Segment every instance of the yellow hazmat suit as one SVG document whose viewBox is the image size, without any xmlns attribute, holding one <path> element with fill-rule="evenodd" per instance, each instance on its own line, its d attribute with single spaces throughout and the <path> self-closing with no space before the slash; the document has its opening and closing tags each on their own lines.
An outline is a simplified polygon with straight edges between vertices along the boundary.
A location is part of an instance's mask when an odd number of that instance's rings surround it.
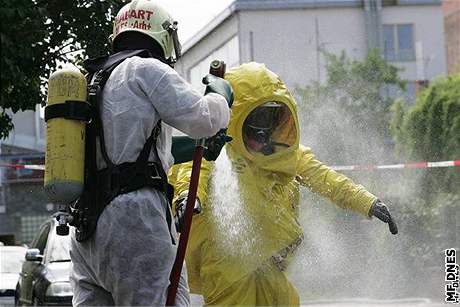
<svg viewBox="0 0 460 307">
<path fill-rule="evenodd" d="M 237 201 L 231 186 L 223 188 L 224 194 L 216 193 L 221 183 L 212 180 L 219 174 L 214 173 L 217 166 L 214 162 L 203 161 L 200 177 L 198 196 L 202 206 L 202 212 L 194 216 L 186 258 L 191 292 L 203 294 L 206 305 L 247 305 L 300 305 L 297 291 L 287 278 L 284 271 L 293 253 L 304 238 L 298 220 L 299 187 L 303 186 L 329 199 L 338 206 L 356 211 L 366 216 L 376 197 L 346 177 L 332 170 L 316 159 L 310 149 L 299 144 L 299 127 L 296 102 L 278 76 L 261 64 L 251 62 L 232 69 L 224 76 L 233 86 L 235 97 L 227 133 L 234 138 L 225 148 L 230 161 L 233 176 L 237 178 Z M 250 116 L 258 120 L 259 114 L 250 113 L 262 106 L 284 106 L 284 111 L 276 120 L 276 127 L 271 128 L 272 149 L 262 153 L 253 148 L 243 127 Z M 186 197 L 190 180 L 191 164 L 182 164 L 173 174 L 176 190 L 176 200 Z M 235 215 L 233 219 L 227 217 Z"/>
</svg>

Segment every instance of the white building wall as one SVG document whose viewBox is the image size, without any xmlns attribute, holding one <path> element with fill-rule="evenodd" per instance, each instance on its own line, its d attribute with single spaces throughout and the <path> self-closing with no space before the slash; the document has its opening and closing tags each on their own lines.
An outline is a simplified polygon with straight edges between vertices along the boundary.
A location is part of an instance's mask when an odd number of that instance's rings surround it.
<svg viewBox="0 0 460 307">
<path fill-rule="evenodd" d="M 190 70 L 225 44 L 228 40 L 237 35 L 239 43 L 240 64 L 252 60 L 264 63 L 284 80 L 289 87 L 303 86 L 319 79 L 324 82 L 326 75 L 324 58 L 316 50 L 321 49 L 338 54 L 343 50 L 352 58 L 363 59 L 367 53 L 367 43 L 364 11 L 362 7 L 273 10 L 245 10 L 235 12 L 200 41 L 190 48 L 179 62 L 177 68 L 180 74 L 190 81 Z M 446 74 L 446 67 L 442 12 L 441 5 L 411 5 L 409 6 L 383 6 L 382 11 L 382 24 L 414 24 L 414 44 L 421 46 L 424 61 L 418 60 L 407 62 L 391 62 L 403 69 L 401 77 L 408 80 L 426 79 L 430 80 L 437 76 Z"/>
<path fill-rule="evenodd" d="M 366 53 L 366 41 L 363 10 L 359 8 L 351 8 L 329 9 L 322 9 L 282 10 L 260 11 L 246 11 L 240 12 L 240 39 L 242 62 L 253 60 L 264 63 L 282 78 L 288 86 L 302 86 L 319 79 L 324 81 L 325 76 L 324 65 L 324 60 L 317 49 L 322 49 L 334 53 L 339 53 L 344 49 L 349 56 L 356 58 L 362 58 Z M 253 41 L 252 54 L 251 58 L 251 35 Z"/>
<path fill-rule="evenodd" d="M 210 63 L 214 60 L 220 60 L 225 62 L 227 69 L 239 65 L 240 56 L 239 53 L 239 48 L 238 37 L 239 36 L 235 35 L 217 49 L 210 53 L 207 57 L 203 59 L 196 65 L 192 66 L 188 72 L 189 81 L 194 85 L 197 90 L 204 90 L 204 86 L 202 83 L 202 77 L 209 73 Z"/>
<path fill-rule="evenodd" d="M 237 16 L 232 15 L 213 30 L 197 44 L 191 48 L 187 50 L 187 44 L 183 44 L 186 52 L 184 56 L 176 63 L 175 68 L 181 76 L 190 81 L 190 71 L 194 66 L 198 65 L 216 51 L 224 46 L 224 45 L 238 34 L 238 23 Z M 221 58 L 220 60 L 228 61 L 228 59 Z"/>
<path fill-rule="evenodd" d="M 40 107 L 38 104 L 35 111 L 21 111 L 14 114 L 11 112 L 7 113 L 12 117 L 12 121 L 14 125 L 14 128 L 6 139 L 0 140 L 0 144 L 3 144 L 34 151 L 45 152 L 45 136 L 46 128 L 44 120 L 40 115 Z"/>
</svg>

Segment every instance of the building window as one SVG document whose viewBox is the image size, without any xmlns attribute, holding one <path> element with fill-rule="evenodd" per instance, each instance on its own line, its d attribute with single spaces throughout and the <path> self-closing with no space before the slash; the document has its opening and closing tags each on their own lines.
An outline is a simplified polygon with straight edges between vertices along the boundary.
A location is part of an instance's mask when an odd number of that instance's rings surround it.
<svg viewBox="0 0 460 307">
<path fill-rule="evenodd" d="M 414 61 L 415 59 L 414 38 L 413 33 L 414 33 L 412 24 L 400 24 L 396 25 L 383 25 L 384 51 L 385 59 L 389 61 Z"/>
</svg>

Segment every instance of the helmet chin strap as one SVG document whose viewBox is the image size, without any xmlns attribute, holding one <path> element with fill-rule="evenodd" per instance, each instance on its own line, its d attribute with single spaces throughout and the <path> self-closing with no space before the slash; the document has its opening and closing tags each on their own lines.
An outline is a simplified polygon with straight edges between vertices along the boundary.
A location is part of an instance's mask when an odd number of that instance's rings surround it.
<svg viewBox="0 0 460 307">
<path fill-rule="evenodd" d="M 175 20 L 171 26 L 170 24 L 171 34 L 171 35 L 173 42 L 175 53 L 176 61 L 181 57 L 182 53 L 182 48 L 180 43 L 179 40 L 177 30 L 178 32 L 178 22 L 176 21 Z"/>
<path fill-rule="evenodd" d="M 169 66 L 170 64 L 173 68 L 175 66 L 174 65 L 181 56 L 181 45 L 179 41 L 177 32 L 178 30 L 178 23 L 179 22 L 175 21 L 171 24 L 169 21 L 165 21 L 162 25 L 162 27 L 166 30 L 167 30 L 170 35 L 173 42 L 175 57 L 172 57 L 172 56 L 168 59 L 167 59 Z"/>
</svg>

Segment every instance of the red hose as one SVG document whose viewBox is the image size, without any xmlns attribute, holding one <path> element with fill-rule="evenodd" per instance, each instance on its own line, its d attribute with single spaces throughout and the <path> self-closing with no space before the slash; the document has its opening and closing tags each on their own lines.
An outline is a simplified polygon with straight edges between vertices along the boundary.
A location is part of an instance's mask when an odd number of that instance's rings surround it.
<svg viewBox="0 0 460 307">
<path fill-rule="evenodd" d="M 185 258 L 186 249 L 190 232 L 193 212 L 194 204 L 195 204 L 199 180 L 199 176 L 204 149 L 202 145 L 197 145 L 195 149 L 189 190 L 183 222 L 175 262 L 171 273 L 169 290 L 166 305 L 170 307 L 174 305 L 184 260 Z"/>
<path fill-rule="evenodd" d="M 183 223 L 182 224 L 180 237 L 175 261 L 170 277 L 170 284 L 167 297 L 166 306 L 174 306 L 178 287 L 185 257 L 187 245 L 191 227 L 194 205 L 196 200 L 201 164 L 204 151 L 204 140 L 199 140 L 196 146 L 193 158 L 192 170 L 189 189 Z M 210 66 L 210 74 L 223 78 L 224 76 L 226 66 L 223 61 L 214 60 Z"/>
</svg>

